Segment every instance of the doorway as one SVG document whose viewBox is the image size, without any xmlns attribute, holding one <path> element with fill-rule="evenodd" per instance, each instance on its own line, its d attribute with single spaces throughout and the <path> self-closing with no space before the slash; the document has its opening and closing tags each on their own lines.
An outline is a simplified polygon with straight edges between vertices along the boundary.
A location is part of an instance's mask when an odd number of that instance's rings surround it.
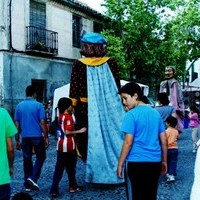
<svg viewBox="0 0 200 200">
<path fill-rule="evenodd" d="M 32 84 L 36 90 L 37 95 L 37 99 L 36 97 L 37 101 L 38 101 L 42 103 L 45 103 L 47 99 L 47 91 L 46 87 L 47 89 L 47 84 L 46 80 L 44 80 L 32 79 Z"/>
</svg>

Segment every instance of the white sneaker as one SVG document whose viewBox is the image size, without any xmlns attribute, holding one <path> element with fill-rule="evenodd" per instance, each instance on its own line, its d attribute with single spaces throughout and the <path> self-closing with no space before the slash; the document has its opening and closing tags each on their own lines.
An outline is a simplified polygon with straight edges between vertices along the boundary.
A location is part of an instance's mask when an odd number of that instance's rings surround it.
<svg viewBox="0 0 200 200">
<path fill-rule="evenodd" d="M 38 184 L 34 182 L 30 177 L 29 179 L 28 177 L 27 182 L 30 186 L 32 190 L 34 190 L 38 191 L 39 189 L 39 188 Z"/>
<path fill-rule="evenodd" d="M 174 182 L 175 180 L 175 176 L 173 175 L 169 175 L 167 179 L 167 182 Z"/>
</svg>

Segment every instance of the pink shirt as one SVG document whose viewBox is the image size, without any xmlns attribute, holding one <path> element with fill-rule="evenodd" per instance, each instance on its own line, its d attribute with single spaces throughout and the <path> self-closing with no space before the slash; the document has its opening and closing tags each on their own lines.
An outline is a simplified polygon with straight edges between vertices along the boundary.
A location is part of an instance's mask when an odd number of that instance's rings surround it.
<svg viewBox="0 0 200 200">
<path fill-rule="evenodd" d="M 198 114 L 196 113 L 189 113 L 189 118 L 190 120 L 189 125 L 190 127 L 194 127 L 194 128 L 198 127 L 200 123 L 198 118 Z"/>
</svg>

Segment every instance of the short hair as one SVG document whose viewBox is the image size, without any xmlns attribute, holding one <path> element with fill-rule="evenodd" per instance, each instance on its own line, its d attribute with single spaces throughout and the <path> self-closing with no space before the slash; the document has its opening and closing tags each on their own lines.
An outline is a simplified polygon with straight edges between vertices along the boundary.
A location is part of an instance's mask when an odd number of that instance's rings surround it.
<svg viewBox="0 0 200 200">
<path fill-rule="evenodd" d="M 31 197 L 28 193 L 24 192 L 18 192 L 20 193 L 16 193 L 12 198 L 12 200 L 33 200 L 32 195 Z"/>
<path fill-rule="evenodd" d="M 199 110 L 196 106 L 192 105 L 191 107 L 190 105 L 190 111 L 194 111 L 192 112 L 199 114 Z"/>
<path fill-rule="evenodd" d="M 72 100 L 70 98 L 64 97 L 62 98 L 60 98 L 58 102 L 58 109 L 60 114 L 63 114 L 67 108 L 68 109 L 72 104 Z"/>
<path fill-rule="evenodd" d="M 26 92 L 26 96 L 29 97 L 33 96 L 36 92 L 36 90 L 34 86 L 30 85 L 28 87 L 27 85 Z"/>
<path fill-rule="evenodd" d="M 178 122 L 176 118 L 172 116 L 168 116 L 170 117 L 167 117 L 166 122 L 167 123 L 172 127 L 175 128 L 177 124 L 177 122 Z"/>
<path fill-rule="evenodd" d="M 138 95 L 138 99 L 141 100 L 143 99 L 143 92 L 141 88 L 137 83 L 133 82 L 130 82 L 126 84 L 119 90 L 119 94 L 124 93 L 126 93 L 132 96 L 136 93 Z"/>
<path fill-rule="evenodd" d="M 168 105 L 169 105 L 169 99 L 167 93 L 158 93 L 157 98 L 158 102 L 159 100 L 161 104 L 165 106 Z"/>
</svg>

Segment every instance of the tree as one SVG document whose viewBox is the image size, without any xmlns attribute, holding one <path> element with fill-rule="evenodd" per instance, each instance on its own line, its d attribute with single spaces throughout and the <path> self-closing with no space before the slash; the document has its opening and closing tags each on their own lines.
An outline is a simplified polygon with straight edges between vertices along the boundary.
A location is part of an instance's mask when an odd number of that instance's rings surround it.
<svg viewBox="0 0 200 200">
<path fill-rule="evenodd" d="M 120 77 L 126 79 L 131 79 L 130 72 L 136 77 L 136 81 L 147 84 L 154 90 L 156 86 L 160 83 L 164 74 L 164 68 L 168 65 L 173 65 L 177 67 L 177 73 L 179 77 L 183 76 L 185 73 L 185 68 L 186 60 L 199 57 L 199 22 L 199 3 L 195 0 L 186 1 L 174 0 L 135 0 L 105 0 L 105 5 L 107 8 L 107 17 L 110 18 L 110 23 L 107 23 L 106 30 L 104 33 L 108 40 L 108 47 L 110 54 L 120 60 Z"/>
</svg>

